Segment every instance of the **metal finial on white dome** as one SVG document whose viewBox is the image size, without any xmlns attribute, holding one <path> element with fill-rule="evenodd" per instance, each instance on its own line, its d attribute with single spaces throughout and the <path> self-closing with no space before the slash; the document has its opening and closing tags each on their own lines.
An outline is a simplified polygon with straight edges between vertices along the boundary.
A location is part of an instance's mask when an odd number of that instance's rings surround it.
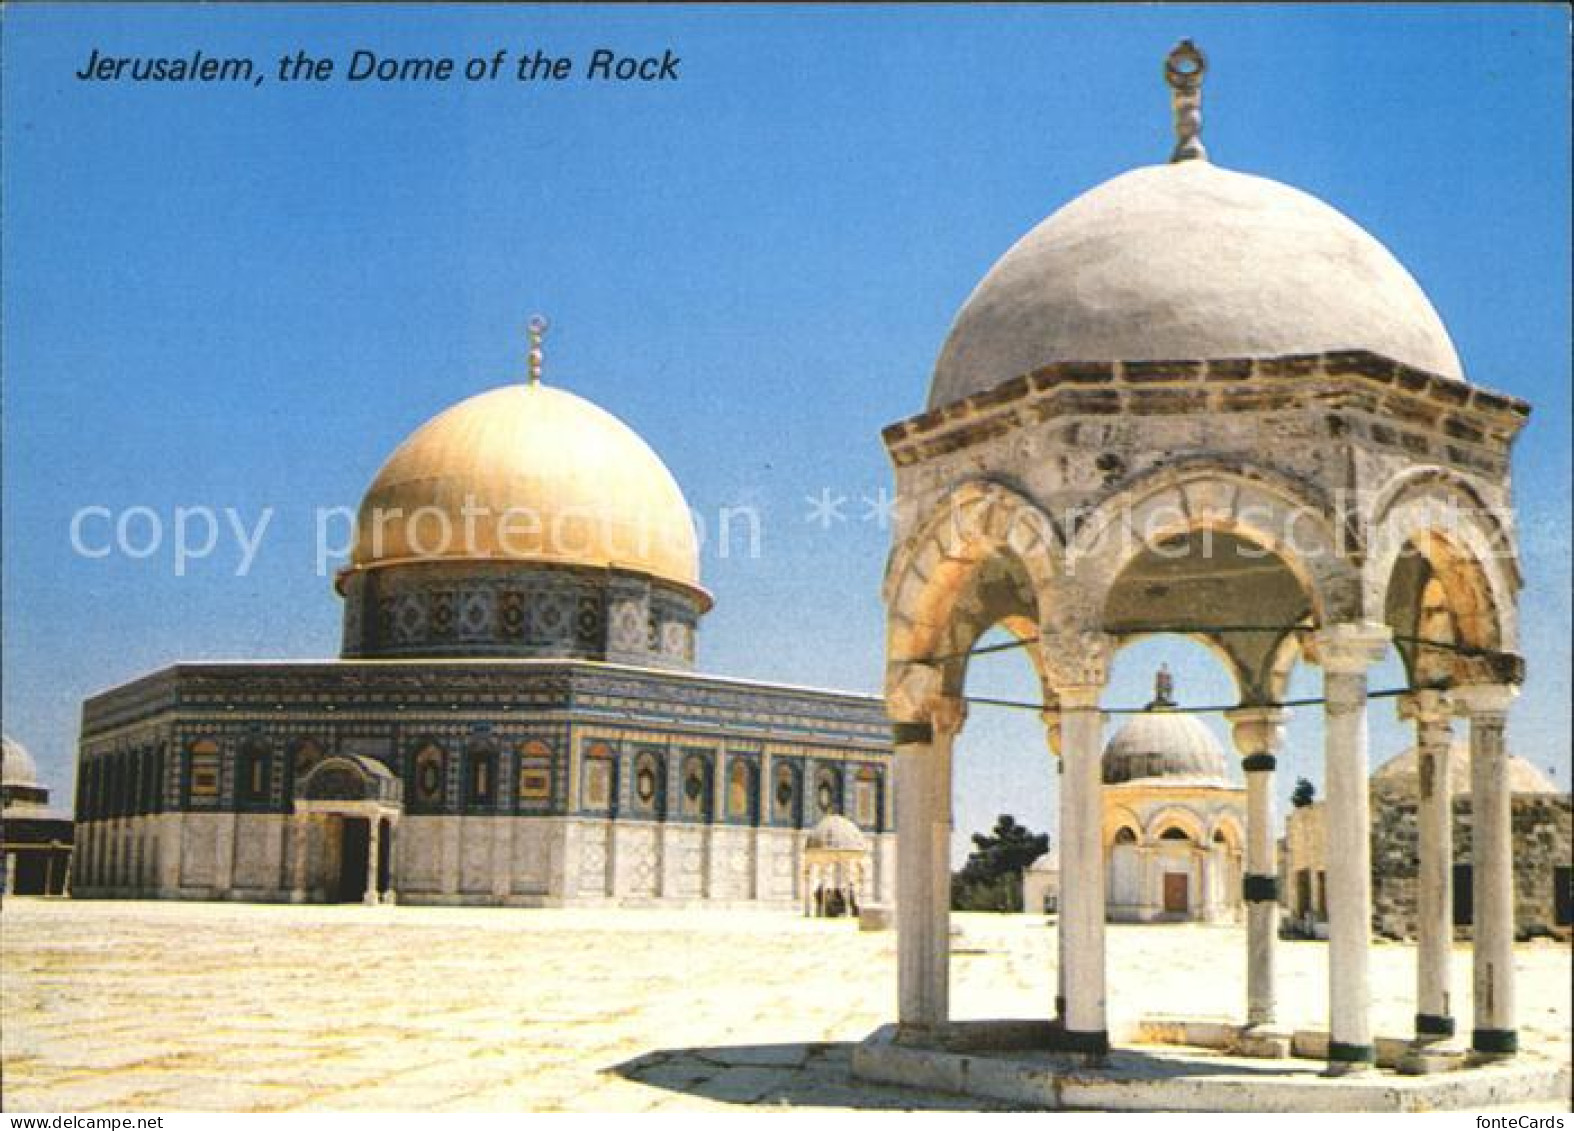
<svg viewBox="0 0 1574 1131">
<path fill-rule="evenodd" d="M 1165 78 L 1172 91 L 1172 104 L 1177 142 L 1170 159 L 1172 163 L 1190 160 L 1207 160 L 1207 153 L 1200 139 L 1202 125 L 1201 108 L 1201 85 L 1207 66 L 1205 55 L 1188 39 L 1184 39 L 1172 49 L 1165 61 Z"/>
<path fill-rule="evenodd" d="M 1173 675 L 1165 662 L 1161 663 L 1155 674 L 1153 700 L 1149 705 L 1149 709 L 1160 707 L 1173 707 L 1177 705 L 1174 696 L 1175 683 Z"/>
</svg>

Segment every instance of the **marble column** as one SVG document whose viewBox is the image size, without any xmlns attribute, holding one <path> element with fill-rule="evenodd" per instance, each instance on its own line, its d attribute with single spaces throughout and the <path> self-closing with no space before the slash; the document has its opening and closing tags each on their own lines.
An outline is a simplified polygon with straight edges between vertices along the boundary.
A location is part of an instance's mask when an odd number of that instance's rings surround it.
<svg viewBox="0 0 1574 1131">
<path fill-rule="evenodd" d="M 380 902 L 377 887 L 378 869 L 380 854 L 380 818 L 370 818 L 368 822 L 368 845 L 365 892 L 363 898 L 365 904 L 374 905 Z"/>
<path fill-rule="evenodd" d="M 1247 805 L 1242 887 L 1247 923 L 1247 1026 L 1267 1026 L 1276 1021 L 1275 958 L 1279 913 L 1279 888 L 1274 821 L 1273 798 L 1277 752 L 1282 746 L 1287 713 L 1278 707 L 1242 707 L 1227 713 L 1236 747 L 1241 756 L 1247 791 Z"/>
<path fill-rule="evenodd" d="M 399 843 L 397 839 L 398 818 L 386 818 L 388 834 L 387 843 L 387 865 L 388 877 L 387 888 L 381 894 L 382 903 L 392 905 L 398 903 L 397 886 L 399 875 Z"/>
<path fill-rule="evenodd" d="M 1057 928 L 1063 913 L 1063 899 L 1065 871 L 1062 865 L 1056 895 L 1056 912 L 1057 926 L 1056 941 L 1057 951 L 1054 1017 L 1061 1028 L 1065 1028 L 1065 982 L 1066 976 L 1065 933 Z M 1047 742 L 1055 763 L 1056 797 L 1064 797 L 1061 717 L 1058 708 L 1046 709 L 1042 716 L 1046 729 Z"/>
<path fill-rule="evenodd" d="M 1062 959 L 1064 1007 L 1062 1041 L 1070 1051 L 1101 1055 L 1109 1048 L 1106 1014 L 1105 961 L 1106 885 L 1102 838 L 1102 716 L 1097 706 L 1102 683 L 1057 686 L 1061 722 L 1062 766 L 1059 823 L 1061 874 L 1060 950 Z"/>
<path fill-rule="evenodd" d="M 1398 704 L 1399 716 L 1414 725 L 1417 751 L 1417 883 L 1417 973 L 1415 1039 L 1417 1045 L 1436 1043 L 1454 1037 L 1456 1027 L 1451 1005 L 1451 979 L 1453 928 L 1453 849 L 1451 767 L 1451 704 L 1447 696 L 1439 690 L 1423 689 L 1401 698 Z"/>
<path fill-rule="evenodd" d="M 1370 944 L 1372 911 L 1367 710 L 1367 672 L 1383 655 L 1391 634 L 1386 626 L 1365 622 L 1333 625 L 1315 634 L 1316 655 L 1324 671 L 1325 713 L 1326 836 L 1328 844 L 1335 847 L 1327 862 L 1330 1011 L 1328 1066 L 1331 1074 L 1369 1069 L 1376 1061 L 1370 1018 Z"/>
<path fill-rule="evenodd" d="M 961 701 L 949 700 L 931 708 L 926 719 L 894 723 L 896 810 L 898 832 L 897 897 L 899 976 L 899 1039 L 917 1044 L 938 1040 L 948 1020 L 950 791 L 951 747 L 963 715 Z"/>
<path fill-rule="evenodd" d="M 1452 694 L 1462 713 L 1469 719 L 1473 869 L 1473 985 L 1474 1015 L 1471 1048 L 1480 1057 L 1507 1057 L 1517 1052 L 1513 941 L 1515 935 L 1512 842 L 1512 798 L 1505 735 L 1507 711 L 1518 690 L 1511 684 L 1483 684 L 1457 687 Z"/>
</svg>

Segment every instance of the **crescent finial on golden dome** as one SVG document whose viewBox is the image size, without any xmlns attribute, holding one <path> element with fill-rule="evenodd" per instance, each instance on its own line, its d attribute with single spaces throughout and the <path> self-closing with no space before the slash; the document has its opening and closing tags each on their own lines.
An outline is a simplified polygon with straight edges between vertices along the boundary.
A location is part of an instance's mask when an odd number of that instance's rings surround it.
<svg viewBox="0 0 1574 1131">
<path fill-rule="evenodd" d="M 549 319 L 540 314 L 531 316 L 527 326 L 529 343 L 528 362 L 528 383 L 532 386 L 540 385 L 543 355 L 542 343 L 544 336 L 550 325 Z"/>
</svg>

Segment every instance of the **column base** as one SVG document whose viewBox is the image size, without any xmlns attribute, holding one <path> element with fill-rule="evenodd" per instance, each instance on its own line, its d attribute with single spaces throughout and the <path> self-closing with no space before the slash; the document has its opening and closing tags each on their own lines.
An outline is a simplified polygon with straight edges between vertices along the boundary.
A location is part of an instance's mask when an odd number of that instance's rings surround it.
<svg viewBox="0 0 1574 1131">
<path fill-rule="evenodd" d="M 1375 1048 L 1371 1045 L 1352 1044 L 1330 1040 L 1327 1047 L 1327 1066 L 1324 1074 L 1331 1076 L 1347 1075 L 1375 1070 Z"/>
<path fill-rule="evenodd" d="M 1266 1021 L 1251 1023 L 1241 1030 L 1238 1039 L 1239 1055 L 1255 1058 L 1272 1059 L 1284 1059 L 1291 1056 L 1292 1046 L 1292 1034 L 1276 1029 L 1271 1018 Z"/>
<path fill-rule="evenodd" d="M 1062 1029 L 1055 1037 L 1055 1046 L 1058 1050 L 1094 1056 L 1103 1056 L 1109 1052 L 1110 1046 L 1107 1030 L 1085 1031 Z"/>
<path fill-rule="evenodd" d="M 308 893 L 300 889 L 293 889 L 289 895 L 289 902 L 293 904 L 303 904 L 308 902 Z"/>
<path fill-rule="evenodd" d="M 942 1027 L 900 1022 L 895 1027 L 894 1043 L 905 1046 L 924 1048 L 940 1048 L 943 1044 L 943 1032 Z"/>
<path fill-rule="evenodd" d="M 1447 1043 L 1418 1042 L 1405 1052 L 1396 1065 L 1397 1072 L 1406 1075 L 1428 1075 L 1456 1071 L 1464 1065 L 1467 1056 L 1462 1048 Z"/>
<path fill-rule="evenodd" d="M 1456 1026 L 1454 1017 L 1441 1015 L 1417 1014 L 1415 1018 L 1415 1037 L 1410 1048 L 1398 1061 L 1397 1068 L 1400 1073 L 1408 1075 L 1425 1075 L 1455 1070 L 1461 1066 L 1465 1057 L 1465 1051 L 1455 1043 Z"/>
<path fill-rule="evenodd" d="M 1516 1055 L 1519 1049 L 1517 1030 L 1489 1029 L 1475 1029 L 1472 1033 L 1472 1053 L 1476 1059 L 1502 1059 Z"/>
</svg>

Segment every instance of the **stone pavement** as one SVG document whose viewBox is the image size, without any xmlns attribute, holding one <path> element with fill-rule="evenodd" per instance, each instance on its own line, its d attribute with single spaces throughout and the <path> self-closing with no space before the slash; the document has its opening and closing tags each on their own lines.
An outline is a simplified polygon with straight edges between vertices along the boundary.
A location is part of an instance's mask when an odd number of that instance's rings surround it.
<svg viewBox="0 0 1574 1131">
<path fill-rule="evenodd" d="M 963 1108 L 977 1105 L 956 1097 L 852 1084 L 847 1073 L 851 1045 L 893 1017 L 895 996 L 894 934 L 859 934 L 853 924 L 768 913 L 258 906 L 13 899 L 0 912 L 0 1041 L 6 1110 L 587 1110 L 726 1109 L 742 1104 L 824 1108 Z M 1178 925 L 1110 927 L 1111 1010 L 1115 1025 L 1152 1013 L 1229 1016 L 1240 1012 L 1245 942 L 1240 928 Z M 1050 1011 L 1055 934 L 1037 917 L 964 915 L 956 917 L 954 1011 L 958 1017 L 1008 1017 Z M 1568 1059 L 1570 1039 L 1570 950 L 1538 943 L 1519 948 L 1521 1023 L 1525 1045 Z M 1283 1020 L 1296 1027 L 1320 1027 L 1326 1010 L 1326 947 L 1319 942 L 1283 943 L 1279 961 Z M 1372 954 L 1378 1032 L 1402 1036 L 1411 1024 L 1414 950 L 1382 944 Z M 1456 957 L 1455 999 L 1469 1028 L 1468 947 Z"/>
</svg>

